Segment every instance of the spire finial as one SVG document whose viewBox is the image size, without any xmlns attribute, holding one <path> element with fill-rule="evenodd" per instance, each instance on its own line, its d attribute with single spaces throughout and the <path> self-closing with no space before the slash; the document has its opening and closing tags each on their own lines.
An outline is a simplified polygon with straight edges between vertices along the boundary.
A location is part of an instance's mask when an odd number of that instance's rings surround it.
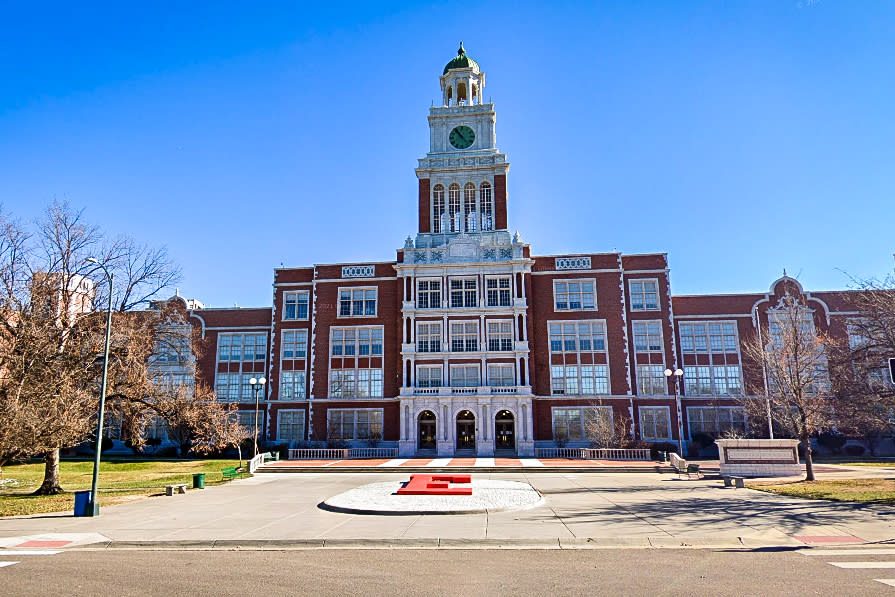
<svg viewBox="0 0 895 597">
<path fill-rule="evenodd" d="M 462 55 L 465 54 L 465 48 L 464 48 L 462 40 L 461 39 L 460 44 L 458 51 L 458 55 Z"/>
</svg>

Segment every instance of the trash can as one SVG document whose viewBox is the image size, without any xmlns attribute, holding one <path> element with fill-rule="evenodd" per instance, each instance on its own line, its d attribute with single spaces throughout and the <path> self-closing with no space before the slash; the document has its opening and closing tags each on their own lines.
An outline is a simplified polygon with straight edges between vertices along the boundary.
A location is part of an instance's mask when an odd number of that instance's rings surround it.
<svg viewBox="0 0 895 597">
<path fill-rule="evenodd" d="M 193 488 L 200 489 L 204 489 L 205 485 L 205 473 L 197 473 L 193 475 Z"/>
<path fill-rule="evenodd" d="M 89 490 L 75 491 L 74 508 L 74 517 L 84 517 L 90 515 L 89 510 L 92 506 L 91 501 L 91 496 L 92 492 Z"/>
</svg>

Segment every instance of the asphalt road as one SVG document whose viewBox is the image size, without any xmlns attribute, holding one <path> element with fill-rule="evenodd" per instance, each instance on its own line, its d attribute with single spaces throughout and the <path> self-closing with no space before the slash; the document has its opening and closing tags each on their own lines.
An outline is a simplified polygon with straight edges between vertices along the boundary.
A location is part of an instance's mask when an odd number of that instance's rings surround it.
<svg viewBox="0 0 895 597">
<path fill-rule="evenodd" d="M 892 593 L 895 589 L 873 579 L 895 577 L 895 570 L 843 569 L 828 563 L 836 559 L 895 561 L 894 556 L 807 556 L 795 551 L 736 551 L 687 549 L 491 550 L 354 550 L 318 549 L 285 551 L 64 551 L 54 555 L 17 557 L 18 563 L 0 568 L 0 594 L 9 595 L 261 595 L 563 595 L 875 595 Z"/>
</svg>

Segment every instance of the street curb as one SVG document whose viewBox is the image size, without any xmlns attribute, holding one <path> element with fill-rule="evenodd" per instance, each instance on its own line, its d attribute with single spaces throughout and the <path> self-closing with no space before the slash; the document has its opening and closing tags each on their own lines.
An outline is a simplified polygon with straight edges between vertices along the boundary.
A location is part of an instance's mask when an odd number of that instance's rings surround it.
<svg viewBox="0 0 895 597">
<path fill-rule="evenodd" d="M 638 549 L 731 549 L 746 551 L 760 549 L 787 549 L 811 547 L 788 537 L 773 541 L 763 541 L 750 537 L 675 537 L 666 535 L 642 537 L 538 538 L 422 538 L 414 539 L 396 538 L 374 539 L 278 539 L 270 540 L 248 539 L 243 540 L 235 539 L 137 541 L 119 541 L 113 540 L 69 548 L 63 551 L 102 551 L 113 550 L 156 551 L 286 551 L 316 549 L 341 549 L 470 550 L 493 550 L 497 549 L 522 550 Z"/>
</svg>

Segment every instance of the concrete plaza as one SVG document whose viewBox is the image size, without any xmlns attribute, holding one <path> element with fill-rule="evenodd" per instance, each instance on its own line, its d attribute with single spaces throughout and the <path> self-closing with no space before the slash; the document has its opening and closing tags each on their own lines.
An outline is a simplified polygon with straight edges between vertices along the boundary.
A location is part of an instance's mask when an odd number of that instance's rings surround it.
<svg viewBox="0 0 895 597">
<path fill-rule="evenodd" d="M 0 547 L 13 547 L 23 538 L 71 537 L 74 543 L 113 547 L 135 546 L 221 548 L 237 546 L 306 547 L 531 547 L 747 547 L 852 544 L 895 540 L 895 523 L 890 506 L 860 505 L 784 497 L 747 489 L 724 488 L 718 479 L 689 480 L 662 473 L 592 473 L 539 471 L 530 473 L 479 473 L 473 477 L 528 482 L 546 498 L 544 504 L 527 510 L 461 515 L 354 515 L 327 511 L 317 507 L 324 499 L 366 483 L 407 480 L 409 473 L 267 473 L 226 484 L 171 497 L 155 497 L 103 509 L 98 518 L 73 518 L 70 513 L 0 519 Z"/>
</svg>

